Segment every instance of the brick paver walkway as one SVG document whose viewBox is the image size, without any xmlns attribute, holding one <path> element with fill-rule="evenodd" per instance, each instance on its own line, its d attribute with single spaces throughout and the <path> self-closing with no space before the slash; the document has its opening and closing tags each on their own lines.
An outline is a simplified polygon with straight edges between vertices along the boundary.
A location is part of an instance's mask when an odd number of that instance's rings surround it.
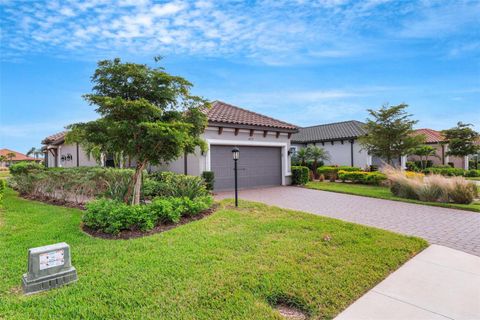
<svg viewBox="0 0 480 320">
<path fill-rule="evenodd" d="M 469 253 L 480 256 L 480 213 L 444 208 L 371 198 L 308 189 L 296 187 L 273 187 L 269 188 L 244 190 L 239 193 L 241 199 L 256 201 L 285 208 L 303 211 L 388 230 L 409 235 L 421 237 L 433 244 L 439 244 Z M 223 192 L 216 195 L 217 199 L 229 198 L 233 197 L 233 192 Z"/>
</svg>

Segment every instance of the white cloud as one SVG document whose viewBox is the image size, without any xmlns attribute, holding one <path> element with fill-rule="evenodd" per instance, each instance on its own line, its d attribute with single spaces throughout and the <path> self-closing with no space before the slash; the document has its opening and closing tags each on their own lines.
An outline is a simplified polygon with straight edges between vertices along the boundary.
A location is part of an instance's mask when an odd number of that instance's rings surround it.
<svg viewBox="0 0 480 320">
<path fill-rule="evenodd" d="M 41 52 L 52 54 L 83 57 L 111 54 L 136 53 L 147 55 L 181 54 L 246 58 L 270 65 L 283 65 L 323 61 L 376 54 L 386 54 L 386 47 L 393 38 L 404 42 L 411 38 L 430 39 L 442 39 L 453 34 L 474 32 L 480 8 L 480 3 L 445 0 L 439 4 L 427 2 L 407 3 L 397 0 L 371 0 L 358 2 L 350 0 L 289 1 L 267 0 L 259 2 L 228 2 L 201 0 L 197 1 L 177 0 L 160 3 L 148 0 L 84 0 L 80 1 L 49 1 L 47 5 L 41 2 L 5 1 L 1 3 L 2 45 L 1 50 L 3 59 Z M 468 36 L 446 48 L 444 53 L 453 57 L 466 53 L 478 51 L 478 47 L 468 47 Z"/>
</svg>

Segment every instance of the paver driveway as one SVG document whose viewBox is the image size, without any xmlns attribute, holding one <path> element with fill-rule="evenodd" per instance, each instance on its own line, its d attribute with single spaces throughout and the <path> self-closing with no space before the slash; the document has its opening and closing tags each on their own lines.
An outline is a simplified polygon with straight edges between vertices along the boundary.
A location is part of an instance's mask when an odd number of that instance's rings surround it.
<svg viewBox="0 0 480 320">
<path fill-rule="evenodd" d="M 297 187 L 273 187 L 269 188 L 245 190 L 239 191 L 240 199 L 262 202 L 267 204 L 285 208 L 303 211 L 388 230 L 409 235 L 421 237 L 433 244 L 442 245 L 480 256 L 480 213 L 444 208 L 399 202 L 309 189 Z M 233 192 L 222 192 L 216 195 L 217 199 L 229 198 L 233 197 Z"/>
</svg>

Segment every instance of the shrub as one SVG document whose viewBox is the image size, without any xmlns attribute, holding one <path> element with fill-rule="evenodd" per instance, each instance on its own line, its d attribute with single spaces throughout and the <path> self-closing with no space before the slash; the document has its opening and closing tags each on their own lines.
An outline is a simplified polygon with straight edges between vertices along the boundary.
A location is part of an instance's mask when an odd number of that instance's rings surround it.
<svg viewBox="0 0 480 320">
<path fill-rule="evenodd" d="M 385 171 L 388 178 L 391 182 L 391 190 L 393 194 L 400 197 L 425 201 L 438 202 L 450 202 L 464 204 L 470 204 L 478 195 L 478 190 L 475 184 L 466 180 L 462 177 L 454 177 L 450 178 L 435 174 L 424 176 L 417 174 L 408 176 L 400 170 L 386 167 Z"/>
<path fill-rule="evenodd" d="M 203 196 L 192 200 L 186 197 L 155 198 L 151 204 L 143 205 L 128 205 L 119 201 L 107 199 L 104 198 L 89 202 L 86 206 L 86 210 L 82 218 L 84 225 L 90 228 L 112 234 L 117 234 L 124 230 L 133 230 L 138 229 L 144 231 L 152 230 L 158 223 L 178 223 L 183 216 L 193 216 L 211 207 L 214 199 L 210 196 Z"/>
<path fill-rule="evenodd" d="M 9 170 L 12 175 L 26 174 L 32 172 L 42 171 L 46 169 L 47 168 L 43 165 L 35 162 L 31 162 L 23 161 L 25 162 L 20 162 L 13 164 L 9 167 Z"/>
<path fill-rule="evenodd" d="M 440 168 L 436 167 L 432 167 L 430 168 L 424 169 L 422 172 L 426 174 L 439 174 L 445 176 L 464 176 L 466 173 L 464 169 L 458 168 L 446 167 Z"/>
<path fill-rule="evenodd" d="M 480 177 L 480 170 L 471 169 L 469 170 L 465 173 L 466 178 L 467 177 Z"/>
<path fill-rule="evenodd" d="M 157 172 L 149 175 L 148 179 L 154 182 L 149 182 L 148 190 L 144 190 L 145 197 L 151 198 L 159 196 L 162 197 L 187 197 L 191 199 L 198 197 L 207 196 L 209 193 L 207 189 L 205 181 L 201 177 L 179 174 L 171 172 Z"/>
<path fill-rule="evenodd" d="M 214 183 L 215 181 L 214 176 L 214 172 L 212 171 L 205 171 L 203 172 L 202 173 L 202 178 L 204 179 L 207 190 L 212 191 L 213 191 L 214 187 Z"/>
<path fill-rule="evenodd" d="M 318 176 L 323 174 L 325 178 L 329 179 L 331 181 L 335 181 L 338 177 L 338 173 L 339 171 L 354 172 L 361 171 L 361 168 L 356 167 L 342 166 L 325 166 L 317 168 L 317 172 Z"/>
<path fill-rule="evenodd" d="M 126 193 L 130 181 L 133 176 L 133 170 L 125 169 L 94 167 L 54 168 L 47 168 L 30 163 L 26 164 L 19 163 L 12 166 L 10 184 L 18 191 L 22 194 L 34 196 L 40 198 L 51 198 L 81 204 L 96 197 L 105 197 L 122 201 Z"/>
<path fill-rule="evenodd" d="M 354 183 L 377 185 L 381 183 L 382 181 L 386 180 L 386 176 L 379 172 L 352 171 L 348 172 L 349 171 L 340 170 L 338 173 L 338 177 L 343 181 L 350 181 Z"/>
<path fill-rule="evenodd" d="M 3 199 L 6 186 L 6 181 L 4 179 L 0 179 L 0 208 L 2 208 L 3 204 Z"/>
<path fill-rule="evenodd" d="M 302 185 L 306 184 L 309 180 L 309 171 L 310 171 L 307 167 L 299 166 L 293 166 L 291 167 L 292 177 L 292 184 L 295 185 Z"/>
<path fill-rule="evenodd" d="M 406 169 L 409 171 L 419 171 L 420 169 L 416 164 L 414 161 L 407 161 L 406 164 Z"/>
</svg>

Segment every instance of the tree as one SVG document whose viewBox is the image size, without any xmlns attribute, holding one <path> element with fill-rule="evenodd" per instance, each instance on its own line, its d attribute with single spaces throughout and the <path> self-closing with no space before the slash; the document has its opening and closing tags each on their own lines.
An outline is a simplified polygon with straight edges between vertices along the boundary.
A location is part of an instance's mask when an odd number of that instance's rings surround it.
<svg viewBox="0 0 480 320">
<path fill-rule="evenodd" d="M 417 147 L 424 142 L 425 137 L 421 135 L 414 135 L 413 125 L 418 122 L 410 119 L 411 115 L 404 110 L 409 106 L 405 104 L 401 104 L 396 106 L 391 106 L 385 105 L 378 110 L 367 109 L 372 118 L 367 120 L 365 127 L 367 134 L 358 139 L 363 148 L 371 155 L 384 159 L 388 164 L 393 165 L 393 160 L 407 154 L 409 150 Z"/>
<path fill-rule="evenodd" d="M 295 157 L 296 161 L 300 162 L 302 166 L 305 166 L 307 161 L 309 160 L 310 156 L 307 148 L 301 148 L 296 152 Z"/>
<path fill-rule="evenodd" d="M 31 156 L 32 154 L 36 159 L 40 158 L 38 157 L 43 154 L 43 152 L 40 148 L 38 149 L 34 147 L 32 147 L 26 154 L 27 156 Z"/>
<path fill-rule="evenodd" d="M 448 142 L 448 148 L 447 155 L 456 156 L 466 156 L 475 154 L 480 151 L 480 145 L 476 144 L 479 138 L 480 138 L 480 134 L 472 129 L 470 124 L 465 124 L 461 122 L 458 122 L 456 127 L 442 131 L 443 136 Z"/>
<path fill-rule="evenodd" d="M 91 79 L 94 85 L 91 94 L 83 95 L 87 102 L 97 107 L 96 111 L 101 116 L 98 120 L 70 125 L 66 140 L 78 142 L 89 149 L 98 149 L 104 154 L 122 154 L 123 157 L 132 159 L 136 164 L 132 181 L 124 198 L 126 203 L 139 204 L 140 194 L 142 183 L 142 173 L 148 164 L 156 165 L 173 161 L 186 152 L 191 153 L 197 147 L 206 152 L 206 144 L 200 137 L 207 125 L 207 118 L 203 111 L 210 106 L 206 100 L 190 94 L 192 84 L 182 77 L 170 75 L 162 67 L 152 68 L 144 64 L 124 63 L 117 59 L 100 61 L 94 74 Z M 161 59 L 155 58 L 156 63 Z"/>
<path fill-rule="evenodd" d="M 432 156 L 439 158 L 440 158 L 436 153 L 437 150 L 434 147 L 426 145 L 422 145 L 415 148 L 410 151 L 410 154 L 416 155 L 420 158 L 421 166 L 422 169 L 425 169 L 429 157 Z"/>
<path fill-rule="evenodd" d="M 317 146 L 311 145 L 307 147 L 309 158 L 311 160 L 313 160 L 313 172 L 316 178 L 317 174 L 316 170 L 318 165 L 318 161 L 325 161 L 330 159 L 330 156 L 328 152 L 324 149 Z"/>
<path fill-rule="evenodd" d="M 14 152 L 10 152 L 6 154 L 6 158 L 9 162 L 10 166 L 13 162 L 13 160 L 16 156 L 16 154 Z"/>
</svg>

